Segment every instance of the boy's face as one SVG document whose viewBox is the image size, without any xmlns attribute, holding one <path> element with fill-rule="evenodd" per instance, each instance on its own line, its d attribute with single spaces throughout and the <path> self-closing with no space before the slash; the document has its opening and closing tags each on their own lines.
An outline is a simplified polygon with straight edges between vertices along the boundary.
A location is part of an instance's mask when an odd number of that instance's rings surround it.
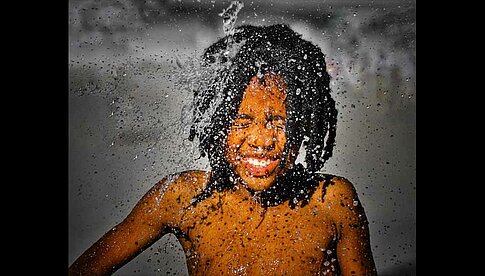
<svg viewBox="0 0 485 276">
<path fill-rule="evenodd" d="M 237 114 L 229 132 L 227 139 L 226 158 L 228 162 L 248 187 L 254 190 L 263 190 L 268 188 L 275 183 L 276 179 L 292 162 L 286 162 L 289 164 L 283 168 L 279 166 L 286 141 L 285 129 L 286 125 L 286 108 L 285 104 L 286 92 L 286 86 L 279 77 L 272 75 L 265 77 L 265 84 L 262 84 L 256 76 L 252 78 L 244 93 L 242 101 Z M 291 156 L 289 160 L 294 160 Z"/>
</svg>

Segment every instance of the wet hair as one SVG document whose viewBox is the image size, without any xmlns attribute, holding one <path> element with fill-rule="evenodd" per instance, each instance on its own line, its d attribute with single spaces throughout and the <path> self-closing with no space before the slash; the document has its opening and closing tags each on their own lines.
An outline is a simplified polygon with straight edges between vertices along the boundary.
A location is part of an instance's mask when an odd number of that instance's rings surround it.
<svg viewBox="0 0 485 276">
<path fill-rule="evenodd" d="M 286 142 L 280 165 L 284 166 L 288 160 L 291 147 L 297 151 L 304 144 L 306 169 L 302 164 L 297 164 L 277 180 L 273 186 L 261 192 L 250 191 L 258 195 L 263 206 L 273 206 L 288 200 L 291 207 L 300 202 L 306 205 L 319 182 L 325 178 L 322 174 L 317 173 L 332 155 L 336 133 L 337 113 L 335 102 L 330 93 L 330 77 L 326 70 L 325 57 L 320 48 L 304 39 L 287 25 L 279 24 L 267 26 L 244 25 L 236 28 L 233 34 L 225 36 L 207 48 L 202 56 L 204 64 L 208 67 L 224 63 L 223 69 L 205 90 L 194 92 L 194 109 L 193 124 L 190 131 L 189 139 L 199 138 L 199 150 L 203 156 L 207 155 L 212 171 L 210 179 L 204 190 L 192 200 L 194 205 L 208 197 L 216 190 L 220 192 L 234 186 L 238 177 L 225 159 L 226 139 L 231 126 L 243 97 L 244 92 L 252 77 L 259 76 L 261 80 L 266 75 L 274 74 L 280 76 L 287 86 L 286 108 L 287 112 L 286 127 Z M 211 107 L 213 112 L 209 122 L 201 128 L 196 126 Z"/>
</svg>

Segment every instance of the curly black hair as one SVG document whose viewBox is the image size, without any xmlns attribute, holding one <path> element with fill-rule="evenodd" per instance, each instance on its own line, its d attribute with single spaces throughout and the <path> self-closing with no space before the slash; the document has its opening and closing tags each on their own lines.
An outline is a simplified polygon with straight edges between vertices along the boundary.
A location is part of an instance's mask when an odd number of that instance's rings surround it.
<svg viewBox="0 0 485 276">
<path fill-rule="evenodd" d="M 207 155 L 212 171 L 210 179 L 204 190 L 192 200 L 194 205 L 208 197 L 216 190 L 220 192 L 234 186 L 237 177 L 224 157 L 228 132 L 242 100 L 245 89 L 252 77 L 273 74 L 280 76 L 287 85 L 286 107 L 287 111 L 286 132 L 286 142 L 280 165 L 284 166 L 288 159 L 291 147 L 298 149 L 304 144 L 306 169 L 302 164 L 297 164 L 283 176 L 278 177 L 276 184 L 258 194 L 264 206 L 273 206 L 288 200 L 292 208 L 299 202 L 306 204 L 319 182 L 326 177 L 318 172 L 332 155 L 336 134 L 337 112 L 334 100 L 331 96 L 330 77 L 326 70 L 325 57 L 320 48 L 302 37 L 285 24 L 277 24 L 268 26 L 260 26 L 244 25 L 236 28 L 234 34 L 225 36 L 207 48 L 202 56 L 204 66 L 218 66 L 219 72 L 204 91 L 194 91 L 193 123 L 188 140 L 199 139 L 199 148 L 202 155 Z M 197 127 L 208 109 L 212 109 L 211 118 L 203 127 Z"/>
</svg>

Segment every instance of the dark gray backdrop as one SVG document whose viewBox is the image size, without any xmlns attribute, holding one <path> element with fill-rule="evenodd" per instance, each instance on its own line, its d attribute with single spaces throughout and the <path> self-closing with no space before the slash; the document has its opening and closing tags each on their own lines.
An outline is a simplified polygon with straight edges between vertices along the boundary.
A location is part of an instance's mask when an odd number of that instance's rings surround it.
<svg viewBox="0 0 485 276">
<path fill-rule="evenodd" d="M 122 220 L 141 196 L 155 183 L 167 174 L 191 168 L 207 169 L 207 160 L 194 158 L 198 153 L 186 139 L 187 135 L 180 126 L 183 121 L 183 108 L 190 100 L 190 95 L 174 86 L 180 69 L 223 34 L 220 13 L 231 1 L 75 1 L 71 0 L 69 8 L 69 264 L 111 227 Z M 332 88 L 339 112 L 336 152 L 324 168 L 325 172 L 344 176 L 354 183 L 365 208 L 370 224 L 372 249 L 380 275 L 415 275 L 416 196 L 416 78 L 416 8 L 415 1 L 245 1 L 236 23 L 266 24 L 285 23 L 322 48 L 327 58 L 327 66 L 332 76 Z M 166 236 L 118 271 L 116 275 L 187 275 L 182 249 L 172 236 Z"/>
</svg>

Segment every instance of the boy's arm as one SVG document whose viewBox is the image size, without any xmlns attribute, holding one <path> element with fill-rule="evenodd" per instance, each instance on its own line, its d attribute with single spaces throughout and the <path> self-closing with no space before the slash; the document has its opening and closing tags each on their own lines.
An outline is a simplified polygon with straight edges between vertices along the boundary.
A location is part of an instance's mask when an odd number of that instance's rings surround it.
<svg viewBox="0 0 485 276">
<path fill-rule="evenodd" d="M 125 219 L 105 234 L 79 257 L 69 268 L 69 275 L 109 275 L 131 260 L 161 237 L 164 229 L 170 220 L 171 212 L 175 206 L 170 206 L 173 198 L 172 194 L 178 192 L 171 187 L 170 191 L 165 191 L 170 181 L 165 178 L 148 191 L 140 200 Z"/>
<path fill-rule="evenodd" d="M 334 184 L 327 187 L 326 199 L 330 205 L 329 211 L 338 232 L 337 251 L 338 261 L 342 275 L 377 275 L 372 253 L 371 249 L 368 224 L 364 209 L 359 200 L 356 192 L 352 184 L 346 179 L 337 177 L 333 179 Z"/>
</svg>

